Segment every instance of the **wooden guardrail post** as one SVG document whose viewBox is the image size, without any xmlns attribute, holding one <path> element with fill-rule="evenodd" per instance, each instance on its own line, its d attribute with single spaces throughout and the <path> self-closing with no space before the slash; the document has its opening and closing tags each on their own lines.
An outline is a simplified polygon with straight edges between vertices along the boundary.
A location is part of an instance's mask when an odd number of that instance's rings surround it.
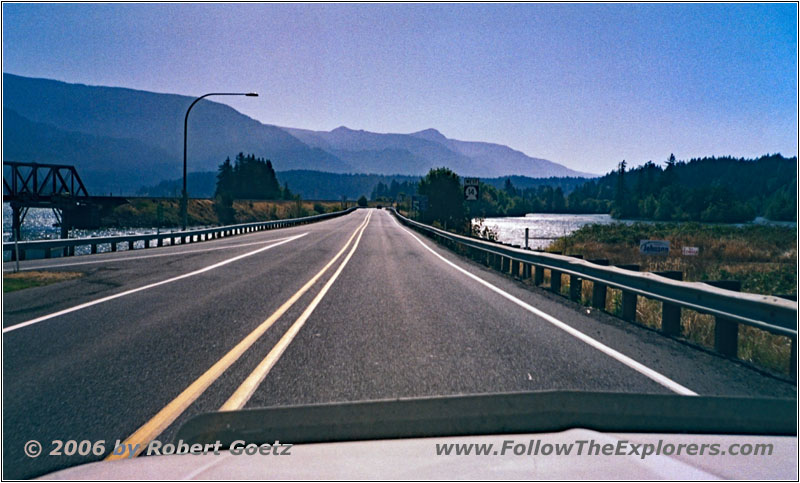
<svg viewBox="0 0 800 483">
<path fill-rule="evenodd" d="M 662 302 L 662 313 L 661 332 L 670 336 L 680 336 L 682 332 L 681 327 L 681 308 L 679 305 L 667 302 Z M 659 272 L 652 272 L 658 275 L 671 279 L 681 281 L 683 280 L 683 273 L 679 271 L 663 271 Z"/>
<path fill-rule="evenodd" d="M 97 245 L 96 243 L 92 243 L 90 246 L 90 253 L 92 254 L 96 254 L 97 252 Z"/>
<path fill-rule="evenodd" d="M 791 337 L 790 347 L 789 370 L 792 380 L 797 381 L 797 337 Z M 781 298 L 797 302 L 797 294 L 781 294 L 774 296 Z"/>
<path fill-rule="evenodd" d="M 531 273 L 532 265 L 528 263 L 523 262 L 522 265 L 522 278 L 527 280 L 527 279 L 531 278 Z"/>
<path fill-rule="evenodd" d="M 736 321 L 721 317 L 715 317 L 714 332 L 714 347 L 716 351 L 726 356 L 733 357 L 737 357 L 738 353 L 738 337 L 739 325 Z M 721 280 L 717 281 L 704 281 L 704 283 L 723 289 L 735 291 L 741 291 L 741 282 L 737 280 Z"/>
<path fill-rule="evenodd" d="M 116 252 L 117 250 L 117 242 L 111 242 L 110 245 L 111 252 Z"/>
<path fill-rule="evenodd" d="M 534 265 L 532 268 L 534 271 L 534 285 L 539 286 L 543 284 L 544 276 L 544 271 L 543 267 Z"/>
<path fill-rule="evenodd" d="M 550 271 L 550 290 L 556 294 L 560 294 L 561 290 L 561 280 L 562 272 L 552 269 Z"/>
<path fill-rule="evenodd" d="M 582 280 L 579 276 L 574 274 L 569 274 L 569 298 L 574 301 L 580 301 L 581 297 L 582 289 Z M 574 258 L 582 259 L 584 255 L 570 255 Z"/>
<path fill-rule="evenodd" d="M 520 262 L 516 260 L 511 260 L 511 275 L 515 278 L 519 278 L 520 276 Z"/>
<path fill-rule="evenodd" d="M 591 306 L 605 311 L 606 303 L 607 285 L 597 282 L 592 282 L 592 293 Z M 610 264 L 608 259 L 596 259 L 592 260 L 587 260 L 591 263 L 606 266 Z"/>
<path fill-rule="evenodd" d="M 636 293 L 624 290 L 622 290 L 621 311 L 621 315 L 622 319 L 631 322 L 636 322 L 636 315 L 637 301 L 638 297 Z M 639 271 L 639 265 L 633 264 L 628 264 L 626 265 L 615 265 L 619 268 L 634 271 Z"/>
</svg>

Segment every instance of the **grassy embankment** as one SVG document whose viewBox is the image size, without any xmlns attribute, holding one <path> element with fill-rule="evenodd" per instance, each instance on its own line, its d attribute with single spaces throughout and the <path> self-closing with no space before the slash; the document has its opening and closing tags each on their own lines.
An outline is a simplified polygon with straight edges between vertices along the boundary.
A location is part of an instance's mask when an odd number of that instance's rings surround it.
<svg viewBox="0 0 800 483">
<path fill-rule="evenodd" d="M 763 294 L 797 294 L 797 233 L 795 228 L 757 225 L 736 226 L 726 225 L 706 225 L 695 223 L 667 224 L 650 224 L 640 223 L 629 225 L 619 223 L 610 225 L 589 225 L 554 242 L 547 250 L 583 255 L 585 259 L 608 259 L 611 264 L 638 264 L 641 271 L 680 270 L 687 281 L 738 280 L 742 283 L 742 291 Z M 782 373 L 787 373 L 791 347 L 789 338 L 775 335 L 741 324 L 739 334 L 739 358 Z M 714 317 L 689 310 L 682 310 L 684 337 L 693 342 L 709 347 L 713 346 Z M 647 326 L 660 329 L 661 302 L 640 298 L 637 308 L 637 320 Z M 639 253 L 639 241 L 645 239 L 670 240 L 671 249 L 669 256 L 644 256 Z M 612 313 L 621 314 L 621 291 L 608 289 L 607 307 Z M 682 246 L 700 247 L 700 256 L 681 256 Z M 582 289 L 584 303 L 588 305 L 591 296 L 588 283 Z"/>
<path fill-rule="evenodd" d="M 110 227 L 153 227 L 157 226 L 176 227 L 180 225 L 180 205 L 177 199 L 151 199 L 139 198 L 116 208 L 110 215 L 103 218 L 103 225 Z M 236 200 L 233 206 L 235 213 L 235 223 L 244 223 L 292 218 L 337 211 L 342 210 L 342 203 L 338 201 L 284 201 Z M 193 199 L 189 201 L 188 212 L 189 225 L 215 225 L 220 224 L 213 200 L 203 199 Z M 354 206 L 352 200 L 348 206 Z"/>
<path fill-rule="evenodd" d="M 80 272 L 56 272 L 34 271 L 23 271 L 23 272 L 3 274 L 3 293 L 34 287 L 46 285 L 77 278 L 84 275 Z"/>
</svg>

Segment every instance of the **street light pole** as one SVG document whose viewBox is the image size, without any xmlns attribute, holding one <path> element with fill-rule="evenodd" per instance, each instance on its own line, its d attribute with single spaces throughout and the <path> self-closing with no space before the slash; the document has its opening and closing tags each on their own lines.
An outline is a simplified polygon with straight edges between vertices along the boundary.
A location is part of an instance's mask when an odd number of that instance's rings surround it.
<svg viewBox="0 0 800 483">
<path fill-rule="evenodd" d="M 186 230 L 188 222 L 188 202 L 187 179 L 187 143 L 188 117 L 191 110 L 197 102 L 204 98 L 211 96 L 239 96 L 258 97 L 258 94 L 254 92 L 248 93 L 209 93 L 195 99 L 186 111 L 184 126 L 184 137 L 183 160 L 183 184 L 181 208 L 182 216 L 182 226 L 184 231 Z"/>
</svg>

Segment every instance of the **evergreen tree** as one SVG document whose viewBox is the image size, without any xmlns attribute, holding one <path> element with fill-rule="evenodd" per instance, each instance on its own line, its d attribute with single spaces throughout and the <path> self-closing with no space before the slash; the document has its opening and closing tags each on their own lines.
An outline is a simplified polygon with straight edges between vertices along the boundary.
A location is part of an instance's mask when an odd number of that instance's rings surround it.
<svg viewBox="0 0 800 483">
<path fill-rule="evenodd" d="M 219 166 L 215 194 L 223 199 L 279 199 L 283 193 L 277 180 L 271 161 L 259 158 L 252 154 L 246 156 L 240 152 L 232 164 L 229 158 Z"/>
<path fill-rule="evenodd" d="M 432 170 L 419 182 L 418 193 L 428 197 L 428 209 L 422 213 L 422 221 L 429 223 L 437 222 L 443 226 L 461 231 L 467 230 L 468 226 L 466 212 L 464 207 L 463 192 L 459 176 L 448 168 L 437 168 Z"/>
</svg>

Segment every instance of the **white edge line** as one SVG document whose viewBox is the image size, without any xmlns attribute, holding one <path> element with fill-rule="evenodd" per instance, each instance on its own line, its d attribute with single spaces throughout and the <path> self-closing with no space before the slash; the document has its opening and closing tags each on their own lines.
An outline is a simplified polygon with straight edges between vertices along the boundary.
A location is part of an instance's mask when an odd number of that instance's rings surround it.
<svg viewBox="0 0 800 483">
<path fill-rule="evenodd" d="M 284 244 L 309 234 L 307 232 L 258 249 L 208 266 L 201 269 L 168 279 L 98 299 L 56 312 L 10 326 L 2 329 L 3 334 L 53 318 L 73 312 L 108 301 L 135 293 L 179 280 L 194 276 L 220 267 L 280 245 Z"/>
<path fill-rule="evenodd" d="M 697 393 L 685 387 L 654 370 L 642 364 L 614 349 L 596 340 L 552 316 L 534 307 L 458 266 L 437 253 L 406 228 L 400 225 L 393 215 L 389 215 L 397 226 L 414 238 L 426 249 L 449 265 L 493 291 L 528 311 L 538 316 L 560 329 L 654 381 L 680 395 L 697 396 Z"/>
<path fill-rule="evenodd" d="M 25 267 L 20 268 L 20 271 L 45 270 L 55 268 L 93 264 L 109 263 L 134 260 L 146 259 L 158 257 L 175 256 L 187 254 L 200 253 L 263 244 L 285 240 L 292 237 L 283 237 L 274 239 L 237 244 L 212 247 L 201 249 L 178 251 L 180 250 L 173 251 L 169 253 L 162 253 L 146 255 L 111 258 L 106 258 L 99 260 L 76 262 L 48 265 Z M 4 268 L 2 272 L 13 272 L 14 268 Z M 112 252 L 104 252 L 102 255 L 114 253 Z M 169 246 L 161 248 L 171 248 Z M 3 262 L 4 264 L 13 262 Z M 176 248 L 181 245 L 175 245 Z"/>
</svg>

